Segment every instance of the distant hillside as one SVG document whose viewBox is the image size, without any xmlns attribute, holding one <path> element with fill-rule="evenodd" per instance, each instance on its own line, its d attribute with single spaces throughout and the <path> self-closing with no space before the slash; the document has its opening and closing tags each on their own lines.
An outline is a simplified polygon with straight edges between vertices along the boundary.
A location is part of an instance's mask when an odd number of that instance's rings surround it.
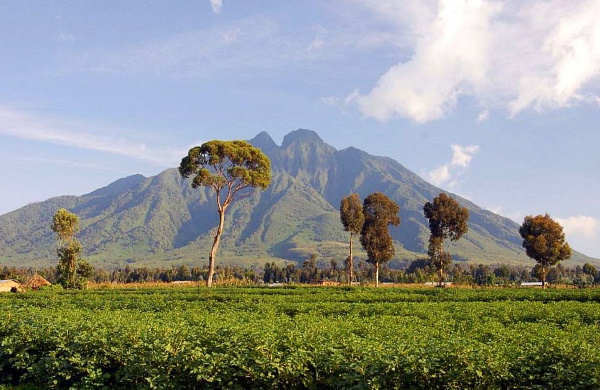
<svg viewBox="0 0 600 390">
<path fill-rule="evenodd" d="M 298 130 L 287 135 L 279 147 L 265 131 L 249 141 L 264 151 L 272 161 L 273 179 L 270 187 L 232 205 L 228 212 L 226 226 L 218 257 L 220 263 L 262 264 L 266 261 L 301 261 L 316 252 L 321 260 L 346 258 L 347 235 L 340 225 L 338 209 L 341 198 L 356 191 L 363 198 L 376 191 L 382 191 L 400 204 L 402 222 L 399 228 L 392 229 L 398 260 L 411 260 L 425 256 L 429 228 L 421 210 L 425 203 L 444 191 L 428 183 L 392 159 L 370 155 L 356 148 L 349 148 L 339 151 L 324 143 L 314 131 Z M 217 217 L 212 193 L 204 189 L 195 190 L 181 178 L 176 169 L 169 169 L 154 177 L 130 176 L 81 197 L 65 196 L 29 205 L 0 217 L 0 264 L 22 266 L 48 265 L 55 262 L 55 239 L 49 227 L 55 210 L 63 207 L 78 214 L 83 222 L 80 237 L 87 258 L 93 263 L 104 266 L 121 266 L 125 264 L 157 266 L 205 263 Z M 470 210 L 469 232 L 459 241 L 449 246 L 455 260 L 477 263 L 516 263 L 533 265 L 522 250 L 517 223 L 485 210 L 462 198 L 452 195 Z M 577 253 L 565 265 L 600 261 Z"/>
</svg>

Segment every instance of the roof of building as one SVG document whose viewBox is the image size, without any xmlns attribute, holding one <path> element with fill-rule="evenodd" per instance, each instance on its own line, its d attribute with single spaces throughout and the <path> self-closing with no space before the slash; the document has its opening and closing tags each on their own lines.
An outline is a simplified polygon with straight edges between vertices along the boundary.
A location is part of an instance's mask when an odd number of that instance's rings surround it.
<svg viewBox="0 0 600 390">
<path fill-rule="evenodd" d="M 51 283 L 43 277 L 40 275 L 36 274 L 30 278 L 24 285 L 24 287 L 29 288 L 38 288 L 38 287 L 51 285 Z"/>
</svg>

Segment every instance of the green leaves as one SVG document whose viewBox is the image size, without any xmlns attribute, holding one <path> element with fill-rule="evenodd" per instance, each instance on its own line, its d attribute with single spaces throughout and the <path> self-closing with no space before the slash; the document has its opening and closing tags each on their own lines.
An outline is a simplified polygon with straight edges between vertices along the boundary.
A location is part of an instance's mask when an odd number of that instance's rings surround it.
<svg viewBox="0 0 600 390">
<path fill-rule="evenodd" d="M 354 193 L 342 198 L 340 206 L 340 219 L 345 231 L 351 232 L 351 234 L 358 234 L 361 230 L 365 220 L 365 217 L 363 213 L 363 206 L 358 194 Z"/>
<path fill-rule="evenodd" d="M 193 288 L 149 288 L 52 292 L 46 291 L 34 294 L 0 295 L 0 303 L 7 314 L 0 318 L 0 388 L 71 388 L 152 389 L 205 388 L 380 389 L 405 388 L 428 389 L 503 388 L 589 389 L 600 386 L 600 331 L 600 290 L 441 289 L 298 288 L 294 289 L 236 288 L 199 289 Z"/>
<path fill-rule="evenodd" d="M 399 207 L 395 202 L 382 193 L 377 192 L 366 197 L 363 203 L 364 223 L 362 227 L 360 241 L 367 254 L 370 261 L 375 263 L 380 262 L 385 262 L 391 260 L 395 252 L 390 234 L 388 228 L 389 225 L 397 226 L 400 224 Z"/>
<path fill-rule="evenodd" d="M 270 160 L 257 148 L 245 141 L 224 141 L 214 140 L 190 149 L 187 156 L 182 159 L 179 169 L 180 174 L 186 178 L 194 175 L 192 187 L 210 186 L 219 191 L 226 186 L 230 186 L 233 195 L 241 189 L 249 187 L 258 187 L 264 189 L 269 185 L 271 177 Z"/>
<path fill-rule="evenodd" d="M 451 197 L 442 192 L 431 202 L 427 202 L 423 207 L 425 218 L 429 219 L 429 225 L 432 236 L 438 237 L 444 239 L 450 239 L 454 241 L 458 240 L 461 236 L 467 232 L 468 228 L 467 222 L 469 218 L 469 214 L 468 210 Z"/>
<path fill-rule="evenodd" d="M 64 241 L 71 241 L 79 230 L 79 217 L 75 214 L 70 212 L 63 208 L 57 210 L 53 217 L 53 222 L 51 228 L 57 235 L 57 239 Z"/>
</svg>

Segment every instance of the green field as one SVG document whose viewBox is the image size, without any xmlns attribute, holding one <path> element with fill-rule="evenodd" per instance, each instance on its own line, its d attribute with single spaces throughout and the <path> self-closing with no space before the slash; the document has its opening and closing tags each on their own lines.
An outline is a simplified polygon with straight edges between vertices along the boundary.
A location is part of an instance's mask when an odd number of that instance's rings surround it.
<svg viewBox="0 0 600 390">
<path fill-rule="evenodd" d="M 45 291 L 34 293 L 0 295 L 3 315 L 0 319 L 0 388 L 159 389 L 249 388 L 338 389 L 460 389 L 469 388 L 502 389 L 600 389 L 600 290 L 455 289 L 337 288 L 188 288 L 101 289 L 82 291 Z"/>
</svg>

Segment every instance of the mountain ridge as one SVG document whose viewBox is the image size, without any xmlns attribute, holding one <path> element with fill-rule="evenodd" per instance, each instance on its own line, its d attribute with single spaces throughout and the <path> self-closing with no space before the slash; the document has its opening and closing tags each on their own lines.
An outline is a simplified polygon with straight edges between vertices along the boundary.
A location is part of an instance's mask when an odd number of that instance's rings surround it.
<svg viewBox="0 0 600 390">
<path fill-rule="evenodd" d="M 398 260 L 411 260 L 425 256 L 429 231 L 422 210 L 423 204 L 444 191 L 434 186 L 389 157 L 374 156 L 354 147 L 337 150 L 324 142 L 315 131 L 300 129 L 286 135 L 279 147 L 267 132 L 262 132 L 249 141 L 270 157 L 272 166 L 272 184 L 264 191 L 256 191 L 249 197 L 233 203 L 228 212 L 218 260 L 225 263 L 260 264 L 266 261 L 301 261 L 314 252 L 323 260 L 334 259 L 339 262 L 345 258 L 347 237 L 340 223 L 338 209 L 341 198 L 355 191 L 363 198 L 376 191 L 384 192 L 400 205 L 402 222 L 399 228 L 390 229 L 395 241 Z M 64 207 L 78 214 L 83 228 L 79 236 L 87 257 L 92 263 L 105 266 L 140 265 L 197 264 L 205 261 L 217 220 L 213 194 L 206 188 L 191 189 L 189 181 L 183 179 L 174 167 L 149 178 L 139 175 L 125 177 L 80 197 L 59 197 L 24 207 L 0 216 L 0 265 L 40 265 L 55 261 L 54 239 L 49 227 L 53 213 L 59 208 Z M 483 209 L 458 195 L 450 194 L 470 210 L 469 232 L 459 241 L 448 246 L 455 260 L 477 263 L 508 263 L 534 265 L 524 254 L 516 222 Z M 576 252 L 572 263 L 600 262 Z"/>
</svg>

